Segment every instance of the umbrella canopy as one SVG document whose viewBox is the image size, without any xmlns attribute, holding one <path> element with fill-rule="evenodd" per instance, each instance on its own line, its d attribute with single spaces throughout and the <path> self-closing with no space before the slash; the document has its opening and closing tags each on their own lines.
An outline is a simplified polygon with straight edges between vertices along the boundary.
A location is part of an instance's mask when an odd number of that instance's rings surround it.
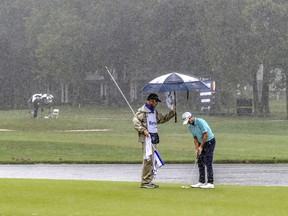
<svg viewBox="0 0 288 216">
<path fill-rule="evenodd" d="M 139 91 L 143 93 L 145 92 L 149 93 L 162 92 L 174 92 L 174 104 L 176 108 L 176 91 L 187 91 L 187 100 L 188 98 L 188 92 L 194 90 L 206 90 L 210 89 L 207 85 L 198 78 L 191 76 L 174 72 L 155 78 L 143 87 L 143 88 Z M 177 112 L 175 115 L 175 124 L 177 121 Z M 169 106 L 172 107 L 174 106 Z"/>
<path fill-rule="evenodd" d="M 42 94 L 36 94 L 32 95 L 32 96 L 29 100 L 29 102 L 34 102 L 36 100 L 41 100 L 41 98 Z"/>
<path fill-rule="evenodd" d="M 43 94 L 41 97 L 42 100 L 46 103 L 52 103 L 54 98 L 54 96 L 50 94 Z"/>
<path fill-rule="evenodd" d="M 140 91 L 141 92 L 146 92 L 150 93 L 155 92 L 164 92 L 187 91 L 203 89 L 204 90 L 208 90 L 209 88 L 206 84 L 199 79 L 195 77 L 178 73 L 175 72 L 160 76 L 154 79 L 144 86 Z"/>
</svg>

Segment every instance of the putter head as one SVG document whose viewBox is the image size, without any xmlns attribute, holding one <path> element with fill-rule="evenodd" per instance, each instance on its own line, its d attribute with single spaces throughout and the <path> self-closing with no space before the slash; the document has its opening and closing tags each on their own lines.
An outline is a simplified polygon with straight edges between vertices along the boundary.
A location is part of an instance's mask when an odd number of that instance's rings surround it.
<svg viewBox="0 0 288 216">
<path fill-rule="evenodd" d="M 186 189 L 190 188 L 187 186 L 181 186 L 181 188 Z"/>
</svg>

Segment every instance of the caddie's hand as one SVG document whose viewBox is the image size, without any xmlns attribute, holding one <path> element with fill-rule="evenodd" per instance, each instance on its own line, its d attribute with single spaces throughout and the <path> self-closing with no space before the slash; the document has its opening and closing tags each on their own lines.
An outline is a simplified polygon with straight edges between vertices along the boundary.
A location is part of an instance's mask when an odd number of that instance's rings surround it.
<svg viewBox="0 0 288 216">
<path fill-rule="evenodd" d="M 145 129 L 143 132 L 143 134 L 147 137 L 151 136 L 150 135 L 148 131 L 148 130 Z"/>
</svg>

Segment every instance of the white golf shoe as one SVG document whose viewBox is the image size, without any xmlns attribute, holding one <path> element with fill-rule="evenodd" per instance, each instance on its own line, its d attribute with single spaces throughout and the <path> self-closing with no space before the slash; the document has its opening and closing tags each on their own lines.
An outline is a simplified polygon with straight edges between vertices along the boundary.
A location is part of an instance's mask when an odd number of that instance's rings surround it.
<svg viewBox="0 0 288 216">
<path fill-rule="evenodd" d="M 196 184 L 191 185 L 192 188 L 202 188 L 200 187 L 205 185 L 206 184 L 199 182 Z"/>
<path fill-rule="evenodd" d="M 200 186 L 200 188 L 205 189 L 214 189 L 215 188 L 214 184 L 208 183 L 206 184 L 202 184 L 204 185 Z"/>
</svg>

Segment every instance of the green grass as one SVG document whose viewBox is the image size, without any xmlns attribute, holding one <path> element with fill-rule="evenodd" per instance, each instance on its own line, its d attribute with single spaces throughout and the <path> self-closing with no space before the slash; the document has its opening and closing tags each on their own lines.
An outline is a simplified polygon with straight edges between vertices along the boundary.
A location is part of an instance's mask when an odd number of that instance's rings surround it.
<svg viewBox="0 0 288 216">
<path fill-rule="evenodd" d="M 41 119 L 31 119 L 26 110 L 0 111 L 0 129 L 11 129 L 11 132 L 0 132 L 0 163 L 141 163 L 142 159 L 141 145 L 137 140 L 137 134 L 133 127 L 131 111 L 125 107 L 116 109 L 109 107 L 85 107 L 77 108 L 62 106 L 60 110 L 59 119 L 44 119 L 44 112 Z M 214 159 L 215 163 L 232 162 L 268 163 L 281 162 L 288 162 L 287 153 L 288 125 L 286 120 L 278 120 L 273 117 L 267 118 L 261 118 L 206 116 L 200 116 L 207 120 L 214 132 L 217 140 Z M 164 124 L 159 126 L 160 141 L 159 150 L 164 161 L 168 163 L 192 162 L 195 157 L 192 137 L 187 128 L 181 124 L 181 115 L 184 110 L 178 110 L 178 123 L 174 123 L 174 119 Z M 75 130 L 77 129 L 111 129 L 107 132 L 68 132 L 64 130 Z M 163 112 L 167 111 L 166 106 L 162 105 L 158 109 Z"/>
<path fill-rule="evenodd" d="M 288 187 L 258 187 L 217 185 L 215 190 L 180 189 L 181 184 L 160 184 L 160 188 L 155 190 L 139 189 L 139 183 L 131 182 L 75 181 L 5 179 L 0 179 L 0 216 L 13 215 L 17 216 L 34 215 L 107 215 L 111 216 L 116 215 L 166 215 L 171 216 L 200 215 L 286 215 L 288 210 L 284 202 L 287 196 Z M 131 120 L 132 116 L 129 109 L 123 108 L 116 109 L 104 107 L 84 107 L 80 109 L 71 107 L 60 107 L 60 114 L 58 119 L 30 119 L 27 110 L 0 111 L 0 129 L 11 129 L 11 132 L 0 132 L 0 163 L 127 163 L 142 162 L 141 144 L 137 142 L 137 135 Z M 268 118 L 224 117 L 200 116 L 206 119 L 214 131 L 217 141 L 215 152 L 215 162 L 288 162 L 287 155 L 288 123 L 273 115 Z M 181 123 L 180 115 L 184 110 L 178 110 L 178 124 L 174 120 L 159 126 L 160 141 L 159 150 L 164 162 L 190 162 L 194 161 L 193 141 L 190 133 Z M 72 129 L 112 129 L 107 132 L 65 132 Z M 163 105 L 159 110 L 167 111 Z"/>
<path fill-rule="evenodd" d="M 30 180 L 8 179 L 0 179 L 0 215 L 15 215 L 13 216 L 38 215 L 52 216 L 59 215 L 83 215 L 87 216 L 92 215 L 107 215 L 111 216 L 115 215 L 139 216 L 150 215 L 161 216 L 165 215 L 169 216 L 212 215 L 219 215 L 223 216 L 228 215 L 253 215 L 257 216 L 274 215 L 287 215 L 288 208 L 285 204 L 288 191 L 288 187 L 269 187 L 229 186 L 217 185 L 216 190 L 188 189 L 181 189 L 179 184 L 160 184 L 160 189 L 139 189 L 139 183 L 121 182 L 83 181 L 49 180 Z"/>
</svg>

